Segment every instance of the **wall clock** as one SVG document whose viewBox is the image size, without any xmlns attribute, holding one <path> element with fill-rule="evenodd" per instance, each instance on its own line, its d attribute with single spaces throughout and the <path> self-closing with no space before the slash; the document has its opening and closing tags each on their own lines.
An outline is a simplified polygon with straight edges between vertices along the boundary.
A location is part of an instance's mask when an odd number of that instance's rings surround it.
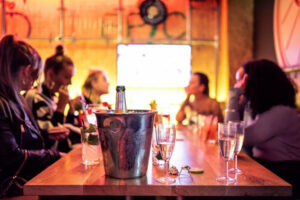
<svg viewBox="0 0 300 200">
<path fill-rule="evenodd" d="M 161 23 L 165 21 L 167 17 L 167 9 L 164 3 L 160 0 L 145 0 L 140 6 L 140 15 L 145 23 L 154 26 L 156 26 Z"/>
<path fill-rule="evenodd" d="M 276 55 L 279 65 L 283 67 L 291 67 L 300 66 L 300 0 L 276 0 L 274 8 L 274 35 Z"/>
</svg>

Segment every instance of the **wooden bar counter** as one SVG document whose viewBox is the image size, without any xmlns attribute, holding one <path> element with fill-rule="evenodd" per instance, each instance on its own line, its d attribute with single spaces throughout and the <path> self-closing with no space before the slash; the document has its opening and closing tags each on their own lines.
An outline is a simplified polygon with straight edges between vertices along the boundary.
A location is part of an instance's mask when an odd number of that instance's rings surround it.
<svg viewBox="0 0 300 200">
<path fill-rule="evenodd" d="M 87 195 L 100 196 L 241 196 L 275 196 L 287 197 L 292 195 L 292 186 L 265 168 L 245 154 L 239 153 L 238 167 L 244 172 L 237 176 L 237 182 L 233 184 L 220 183 L 216 181 L 217 177 L 224 175 L 224 161 L 219 154 L 218 145 L 211 143 L 203 142 L 197 133 L 193 133 L 186 128 L 181 128 L 178 132 L 175 147 L 172 158 L 170 162 L 170 166 L 174 165 L 180 170 L 183 165 L 200 168 L 204 170 L 204 174 L 191 174 L 191 176 L 185 171 L 185 173 L 176 178 L 176 183 L 169 185 L 162 185 L 154 180 L 164 174 L 163 166 L 152 166 L 151 157 L 150 158 L 147 175 L 143 177 L 134 179 L 116 179 L 105 176 L 104 167 L 101 161 L 100 165 L 92 166 L 86 166 L 81 163 L 81 147 L 76 148 L 25 184 L 24 191 L 24 195 L 55 196 L 73 195 L 83 196 Z M 233 165 L 231 160 L 229 166 Z M 231 173 L 230 176 L 235 176 Z"/>
</svg>

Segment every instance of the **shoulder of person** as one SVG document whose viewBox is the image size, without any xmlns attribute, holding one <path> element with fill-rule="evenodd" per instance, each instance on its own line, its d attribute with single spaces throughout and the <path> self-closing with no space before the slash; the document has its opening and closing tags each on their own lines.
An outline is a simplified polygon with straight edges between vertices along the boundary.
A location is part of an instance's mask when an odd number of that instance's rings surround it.
<svg viewBox="0 0 300 200">
<path fill-rule="evenodd" d="M 290 114 L 295 113 L 295 114 L 297 113 L 297 109 L 289 106 L 283 105 L 277 105 L 272 107 L 267 111 L 265 112 L 280 113 L 292 113 Z"/>
<path fill-rule="evenodd" d="M 37 88 L 34 88 L 30 90 L 26 93 L 25 99 L 27 102 L 27 103 L 31 104 L 34 103 L 32 102 L 37 103 L 41 101 L 45 101 L 49 102 L 48 101 L 52 102 L 52 99 L 51 99 L 45 95 Z"/>
<path fill-rule="evenodd" d="M 216 106 L 214 105 L 219 105 L 219 103 L 216 99 L 208 97 L 207 101 L 211 103 L 209 104 Z"/>
<path fill-rule="evenodd" d="M 32 98 L 36 96 L 40 95 L 41 91 L 37 88 L 33 88 L 29 90 L 26 92 L 26 94 L 25 98 Z"/>
<path fill-rule="evenodd" d="M 286 120 L 291 120 L 294 116 L 296 120 L 297 119 L 299 118 L 299 112 L 298 114 L 297 109 L 289 106 L 283 105 L 277 105 L 272 107 L 271 108 L 263 113 L 262 113 L 258 116 L 259 118 L 264 117 L 273 118 L 271 119 L 277 120 L 275 119 L 281 120 L 285 119 Z"/>
</svg>

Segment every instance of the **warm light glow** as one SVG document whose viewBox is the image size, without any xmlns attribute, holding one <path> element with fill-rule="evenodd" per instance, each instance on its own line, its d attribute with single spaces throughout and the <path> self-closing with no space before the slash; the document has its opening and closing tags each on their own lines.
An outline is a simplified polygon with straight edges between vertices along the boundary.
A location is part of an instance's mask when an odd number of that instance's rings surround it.
<svg viewBox="0 0 300 200">
<path fill-rule="evenodd" d="M 228 0 L 221 0 L 221 11 L 220 30 L 221 34 L 220 43 L 220 64 L 218 78 L 218 89 L 217 100 L 220 101 L 225 101 L 227 98 L 229 87 L 229 75 L 228 46 Z"/>
<path fill-rule="evenodd" d="M 152 100 L 156 100 L 157 106 L 157 111 L 162 114 L 170 114 L 170 120 L 171 122 L 175 122 L 175 116 L 178 110 L 180 105 L 184 100 L 186 96 L 184 91 L 183 88 L 172 88 L 168 89 L 150 88 L 136 88 L 128 87 L 126 91 L 127 105 L 128 109 L 150 109 L 150 105 L 149 105 Z"/>
<path fill-rule="evenodd" d="M 191 70 L 191 49 L 190 45 L 186 45 L 146 44 L 132 44 L 126 45 L 120 44 L 117 48 L 118 57 L 117 58 L 117 81 L 118 85 L 123 85 L 137 87 L 154 87 L 158 88 L 186 87 L 189 82 Z"/>
<path fill-rule="evenodd" d="M 101 97 L 102 101 L 106 101 L 114 105 L 115 101 L 115 90 L 117 83 L 117 38 L 123 38 L 122 43 L 134 43 L 187 44 L 186 25 L 188 21 L 187 8 L 187 0 L 172 0 L 164 1 L 170 14 L 165 22 L 155 27 L 144 23 L 139 15 L 139 5 L 142 1 L 122 0 L 122 32 L 119 36 L 118 28 L 119 0 L 92 0 L 88 1 L 76 0 L 55 1 L 51 0 L 34 0 L 26 1 L 20 0 L 6 1 L 6 12 L 12 13 L 6 16 L 6 33 L 12 33 L 17 35 L 21 38 L 29 38 L 27 41 L 36 48 L 41 55 L 43 60 L 52 55 L 57 44 L 64 44 L 65 54 L 72 58 L 75 64 L 76 72 L 72 80 L 72 84 L 69 88 L 69 95 L 73 98 L 81 94 L 81 87 L 91 68 L 99 68 L 105 71 L 109 79 L 109 89 L 110 93 Z M 191 3 L 197 8 L 191 10 L 191 39 L 200 42 L 191 44 L 192 52 L 192 67 L 188 66 L 185 72 L 202 72 L 208 75 L 210 82 L 210 97 L 218 97 L 218 100 L 225 100 L 227 91 L 227 78 L 228 72 L 224 71 L 228 68 L 226 52 L 221 54 L 218 87 L 218 91 L 215 90 L 217 76 L 215 71 L 216 51 L 214 46 L 203 41 L 213 41 L 216 35 L 217 18 L 216 9 L 218 1 L 212 0 L 208 1 L 195 1 Z M 146 87 L 126 87 L 127 104 L 129 109 L 150 109 L 149 103 L 155 99 L 158 105 L 158 112 L 171 114 L 171 120 L 175 120 L 175 115 L 185 97 L 184 86 L 182 82 L 186 82 L 187 73 L 183 81 L 179 83 L 177 76 L 172 82 L 179 85 L 172 88 L 166 88 L 155 87 L 150 84 Z M 64 15 L 63 28 L 64 41 L 59 40 L 61 32 L 61 2 L 64 2 Z M 173 77 L 173 75 L 167 72 L 165 77 Z M 157 79 L 153 79 L 155 84 L 160 86 Z M 221 48 L 228 46 L 221 43 Z M 11 7 L 12 3 L 16 6 Z"/>
</svg>

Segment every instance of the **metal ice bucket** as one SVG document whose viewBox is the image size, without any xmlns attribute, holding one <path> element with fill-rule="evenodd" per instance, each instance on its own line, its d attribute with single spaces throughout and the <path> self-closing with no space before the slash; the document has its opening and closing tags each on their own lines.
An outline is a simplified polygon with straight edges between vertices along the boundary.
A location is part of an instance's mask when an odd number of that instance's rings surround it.
<svg viewBox="0 0 300 200">
<path fill-rule="evenodd" d="M 144 176 L 147 172 L 149 156 L 150 151 L 154 117 L 156 112 L 145 110 L 129 110 L 128 113 L 115 113 L 114 111 L 96 112 L 100 143 L 102 148 L 105 171 L 106 175 L 117 178 L 132 178 Z"/>
</svg>

